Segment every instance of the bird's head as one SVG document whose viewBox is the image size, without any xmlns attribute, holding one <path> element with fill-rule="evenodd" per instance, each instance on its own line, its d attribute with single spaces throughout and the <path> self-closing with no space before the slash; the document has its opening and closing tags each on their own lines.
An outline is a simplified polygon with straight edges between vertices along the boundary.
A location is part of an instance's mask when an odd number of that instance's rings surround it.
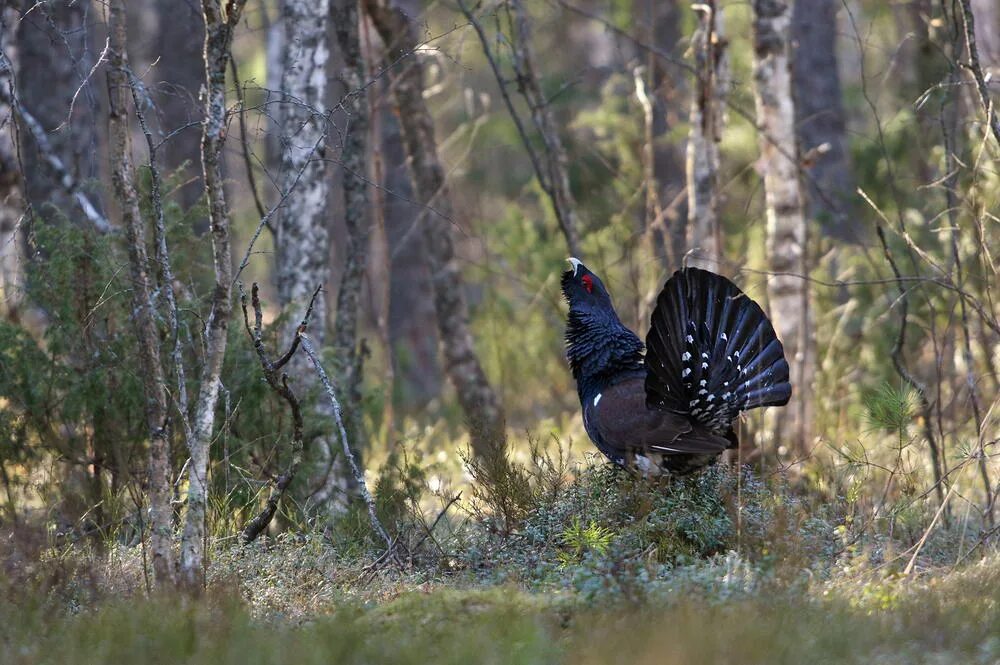
<svg viewBox="0 0 1000 665">
<path fill-rule="evenodd" d="M 599 277 L 591 271 L 578 258 L 568 258 L 571 268 L 562 274 L 562 290 L 572 312 L 584 313 L 596 310 L 603 310 L 612 308 L 610 296 Z"/>
<path fill-rule="evenodd" d="M 630 371 L 641 367 L 643 344 L 636 335 L 622 324 L 615 311 L 609 294 L 600 278 L 575 258 L 570 258 L 571 269 L 562 274 L 562 291 L 569 305 L 569 310 L 565 338 L 567 355 L 582 398 L 593 390 L 598 390 L 603 384 L 599 377 L 626 370 Z"/>
</svg>

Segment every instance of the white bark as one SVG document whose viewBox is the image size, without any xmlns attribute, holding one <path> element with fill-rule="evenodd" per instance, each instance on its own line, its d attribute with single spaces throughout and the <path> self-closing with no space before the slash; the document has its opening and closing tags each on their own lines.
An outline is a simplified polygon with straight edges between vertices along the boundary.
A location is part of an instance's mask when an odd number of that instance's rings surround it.
<svg viewBox="0 0 1000 665">
<path fill-rule="evenodd" d="M 326 67 L 329 56 L 327 33 L 328 0 L 298 0 L 284 3 L 283 18 L 285 30 L 283 65 L 281 82 L 282 100 L 279 113 L 282 135 L 282 147 L 280 185 L 283 193 L 294 189 L 294 195 L 289 196 L 277 220 L 276 251 L 279 296 L 283 305 L 295 304 L 305 307 L 318 284 L 326 284 L 329 272 L 329 240 L 327 220 L 327 183 L 323 150 L 326 134 L 325 111 Z M 326 298 L 320 293 L 315 310 L 315 335 L 321 344 L 326 321 Z"/>
<path fill-rule="evenodd" d="M 688 229 L 687 245 L 690 253 L 688 264 L 718 272 L 722 251 L 722 241 L 718 213 L 718 185 L 719 147 L 724 119 L 723 111 L 729 82 L 728 64 L 722 32 L 723 24 L 722 8 L 717 2 L 710 1 L 701 4 L 697 14 L 699 24 L 692 41 L 698 75 L 691 108 L 686 167 L 688 202 Z"/>
<path fill-rule="evenodd" d="M 764 178 L 767 222 L 767 255 L 771 274 L 767 287 L 772 319 L 790 365 L 792 383 L 795 389 L 790 407 L 780 417 L 782 437 L 800 451 L 805 448 L 809 416 L 805 407 L 811 401 L 812 355 L 809 351 L 811 336 L 809 321 L 809 295 L 805 261 L 806 225 L 797 162 L 797 149 L 789 54 L 790 3 L 780 0 L 753 0 L 754 76 L 758 131 L 761 155 L 760 163 Z"/>
<path fill-rule="evenodd" d="M 328 283 L 330 274 L 330 254 L 327 168 L 324 159 L 328 127 L 326 114 L 327 66 L 330 56 L 327 33 L 330 0 L 297 0 L 283 2 L 282 17 L 283 28 L 279 118 L 281 137 L 280 185 L 282 192 L 289 195 L 277 219 L 275 240 L 278 295 L 282 306 L 294 312 L 303 311 L 318 285 Z M 321 474 L 321 488 L 313 497 L 316 503 L 332 515 L 345 510 L 352 484 L 344 462 L 330 437 L 322 437 L 306 443 L 315 448 Z M 316 296 L 312 336 L 321 347 L 327 337 L 328 303 L 325 291 Z M 289 373 L 298 385 L 313 389 L 317 382 L 305 359 L 296 357 L 290 362 Z M 333 417 L 325 401 L 316 405 L 316 412 L 326 420 Z"/>
</svg>

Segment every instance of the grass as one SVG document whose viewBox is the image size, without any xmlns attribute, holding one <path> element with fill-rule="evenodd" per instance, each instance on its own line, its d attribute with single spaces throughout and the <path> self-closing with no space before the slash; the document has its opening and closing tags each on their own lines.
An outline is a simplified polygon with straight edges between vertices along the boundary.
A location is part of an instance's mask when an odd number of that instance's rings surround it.
<svg viewBox="0 0 1000 665">
<path fill-rule="evenodd" d="M 988 548 L 962 566 L 954 566 L 958 535 L 941 530 L 930 540 L 914 575 L 901 575 L 907 543 L 852 533 L 836 506 L 807 505 L 784 487 L 719 468 L 665 485 L 651 485 L 603 467 L 585 469 L 558 482 L 550 473 L 506 483 L 534 505 L 506 521 L 475 506 L 444 521 L 433 546 L 412 550 L 406 568 L 367 569 L 377 552 L 360 546 L 356 529 L 345 541 L 329 534 L 288 535 L 244 547 L 221 538 L 213 543 L 208 593 L 203 600 L 145 594 L 140 548 L 114 545 L 99 553 L 77 545 L 56 548 L 43 537 L 0 539 L 0 661 L 3 665 L 149 663 L 231 664 L 282 663 L 667 663 L 1000 663 L 1000 554 Z M 486 493 L 479 500 L 513 506 L 519 499 Z"/>
<path fill-rule="evenodd" d="M 991 558 L 956 572 L 911 579 L 815 587 L 806 592 L 724 600 L 693 597 L 654 601 L 641 605 L 615 604 L 594 610 L 559 592 L 531 593 L 515 587 L 414 589 L 380 601 L 342 596 L 308 619 L 292 620 L 279 616 L 255 617 L 245 600 L 218 591 L 203 602 L 172 598 L 106 600 L 94 608 L 76 613 L 54 613 L 43 605 L 0 603 L 0 632 L 4 647 L 2 661 L 13 665 L 141 663 L 239 664 L 274 663 L 509 663 L 803 663 L 996 663 L 1000 657 L 1000 558 Z"/>
</svg>

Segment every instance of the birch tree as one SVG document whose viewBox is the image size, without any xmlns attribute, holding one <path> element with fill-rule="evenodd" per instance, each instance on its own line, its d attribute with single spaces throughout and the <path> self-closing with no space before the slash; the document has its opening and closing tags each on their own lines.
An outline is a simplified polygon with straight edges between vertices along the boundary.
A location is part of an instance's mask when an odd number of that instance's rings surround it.
<svg viewBox="0 0 1000 665">
<path fill-rule="evenodd" d="M 145 415 L 149 441 L 148 482 L 149 520 L 151 528 L 150 549 L 155 581 L 161 585 L 171 585 L 174 577 L 172 542 L 171 474 L 169 458 L 168 402 L 165 371 L 161 359 L 160 340 L 153 297 L 155 287 L 152 270 L 146 247 L 146 235 L 135 184 L 128 108 L 131 85 L 129 80 L 125 7 L 124 0 L 109 0 L 108 19 L 109 68 L 107 76 L 109 100 L 109 150 L 113 188 L 125 231 L 130 264 L 133 324 L 137 340 L 145 401 Z"/>
<path fill-rule="evenodd" d="M 723 25 L 722 7 L 714 0 L 696 6 L 697 26 L 692 41 L 697 76 L 696 89 L 692 99 L 686 166 L 688 189 L 688 213 L 687 246 L 692 255 L 689 264 L 718 272 L 722 248 L 721 230 L 718 215 L 719 146 L 724 119 L 723 110 L 729 82 L 728 65 L 722 33 Z"/>
<path fill-rule="evenodd" d="M 329 120 L 326 106 L 328 69 L 330 54 L 327 32 L 330 7 L 329 0 L 283 2 L 282 19 L 284 26 L 281 72 L 281 102 L 278 113 L 281 136 L 280 185 L 282 194 L 287 196 L 278 217 L 275 236 L 277 281 L 279 300 L 286 310 L 300 311 L 310 300 L 317 286 L 328 284 L 330 273 L 328 182 L 325 155 Z M 352 487 L 350 476 L 331 439 L 324 435 L 313 442 L 322 476 L 317 479 L 320 489 L 313 498 L 326 511 L 335 514 L 345 509 Z M 314 304 L 314 340 L 321 347 L 327 338 L 328 302 L 325 293 L 320 292 Z M 317 388 L 315 376 L 304 356 L 292 359 L 288 371 L 296 383 L 311 391 Z M 316 404 L 317 413 L 327 421 L 333 420 L 327 404 L 322 400 Z M 345 135 L 350 142 L 355 129 L 351 126 Z M 338 367 L 345 360 L 338 355 Z M 338 381 L 344 376 L 338 371 Z"/>
<path fill-rule="evenodd" d="M 438 327 L 446 363 L 446 371 L 457 392 L 457 398 L 469 425 L 473 450 L 480 455 L 490 455 L 502 444 L 504 437 L 504 417 L 500 402 L 488 380 L 476 352 L 470 328 L 468 307 L 463 293 L 459 265 L 454 251 L 453 228 L 456 219 L 444 170 L 438 155 L 433 121 L 424 99 L 424 66 L 415 52 L 418 42 L 410 18 L 389 0 L 365 0 L 364 6 L 389 53 L 389 60 L 397 63 L 393 85 L 393 93 L 417 199 L 424 207 L 417 221 L 426 242 L 426 260 L 430 269 Z"/>
<path fill-rule="evenodd" d="M 783 0 L 753 0 L 754 89 L 760 150 L 760 165 L 764 178 L 766 213 L 767 257 L 771 274 L 766 285 L 773 322 L 791 365 L 792 383 L 795 387 L 789 417 L 782 415 L 779 436 L 788 439 L 795 449 L 802 451 L 806 442 L 808 422 L 807 404 L 811 401 L 812 365 L 808 280 L 805 260 L 806 226 L 797 163 L 797 149 L 789 56 L 789 32 L 791 13 L 789 3 Z"/>
<path fill-rule="evenodd" d="M 278 293 L 282 305 L 306 305 L 317 285 L 327 283 L 329 268 L 329 241 L 326 200 L 328 191 L 325 162 L 322 158 L 326 134 L 326 70 L 329 53 L 327 34 L 328 0 L 297 0 L 283 3 L 283 18 L 285 33 L 281 83 L 282 101 L 279 108 L 282 148 L 279 183 L 283 194 L 294 190 L 294 195 L 287 198 L 277 218 L 275 244 Z M 319 294 L 315 308 L 317 342 L 322 343 L 322 333 L 327 312 L 325 295 Z"/>
<path fill-rule="evenodd" d="M 188 590 L 197 591 L 203 586 L 204 549 L 209 450 L 215 423 L 215 407 L 220 389 L 220 379 L 232 306 L 230 295 L 232 279 L 229 206 L 226 199 L 223 172 L 223 149 L 226 133 L 226 72 L 230 61 L 233 36 L 246 0 L 201 0 L 205 27 L 205 84 L 204 88 L 205 112 L 201 146 L 202 170 L 208 203 L 215 279 L 211 299 L 211 309 L 204 328 L 204 362 L 191 435 L 188 441 L 189 456 L 187 506 L 181 545 L 180 580 Z"/>
</svg>

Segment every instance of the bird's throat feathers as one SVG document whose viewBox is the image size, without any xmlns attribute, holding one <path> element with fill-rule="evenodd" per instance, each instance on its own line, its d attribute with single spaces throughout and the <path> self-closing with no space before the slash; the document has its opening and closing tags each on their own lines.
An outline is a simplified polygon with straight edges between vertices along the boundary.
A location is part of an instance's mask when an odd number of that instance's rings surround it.
<svg viewBox="0 0 1000 665">
<path fill-rule="evenodd" d="M 624 326 L 613 311 L 609 312 L 579 311 L 571 308 L 568 319 L 566 334 L 567 357 L 578 385 L 578 390 L 582 401 L 602 390 L 622 375 L 632 373 L 643 369 L 643 355 L 644 345 L 635 333 Z"/>
</svg>

